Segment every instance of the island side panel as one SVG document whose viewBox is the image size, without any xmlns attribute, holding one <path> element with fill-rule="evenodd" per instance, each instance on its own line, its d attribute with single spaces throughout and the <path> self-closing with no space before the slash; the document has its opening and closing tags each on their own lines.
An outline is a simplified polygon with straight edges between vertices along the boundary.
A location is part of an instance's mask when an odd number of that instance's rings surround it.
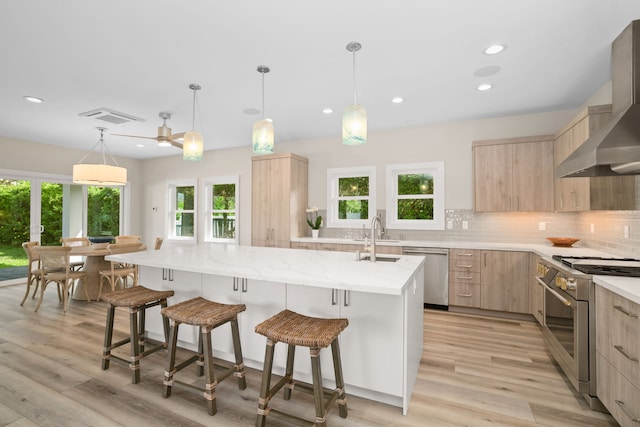
<svg viewBox="0 0 640 427">
<path fill-rule="evenodd" d="M 403 400 L 402 405 L 403 411 L 403 415 L 407 415 L 414 386 L 416 381 L 423 352 L 424 344 L 424 273 L 424 262 L 410 281 L 409 285 L 405 287 L 403 294 L 404 308 L 405 306 L 404 327 L 405 371 L 403 372 L 404 382 Z"/>
</svg>

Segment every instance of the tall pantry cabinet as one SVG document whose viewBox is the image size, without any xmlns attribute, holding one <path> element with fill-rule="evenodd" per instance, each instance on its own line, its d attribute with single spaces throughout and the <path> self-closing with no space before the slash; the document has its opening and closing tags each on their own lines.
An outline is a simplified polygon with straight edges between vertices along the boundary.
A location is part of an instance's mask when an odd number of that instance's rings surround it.
<svg viewBox="0 0 640 427">
<path fill-rule="evenodd" d="M 607 176 L 605 177 L 589 177 L 555 178 L 555 209 L 559 212 L 599 210 L 635 210 L 635 176 Z M 557 134 L 554 143 L 554 163 L 556 167 L 611 118 L 611 105 L 590 106 L 583 110 Z"/>
<path fill-rule="evenodd" d="M 306 222 L 306 211 L 308 199 L 308 159 L 291 153 L 257 156 L 252 158 L 252 246 L 289 247 L 291 236 L 303 236 L 307 227 Z"/>
</svg>

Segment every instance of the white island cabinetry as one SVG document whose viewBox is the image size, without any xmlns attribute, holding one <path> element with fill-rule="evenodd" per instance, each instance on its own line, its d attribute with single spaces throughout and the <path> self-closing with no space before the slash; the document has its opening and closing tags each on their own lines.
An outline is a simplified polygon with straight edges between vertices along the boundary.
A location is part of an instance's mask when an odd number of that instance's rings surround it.
<svg viewBox="0 0 640 427">
<path fill-rule="evenodd" d="M 341 354 L 347 393 L 401 407 L 406 415 L 416 378 L 423 347 L 423 291 L 424 257 L 398 256 L 398 262 L 380 262 L 356 261 L 351 253 L 226 245 L 214 245 L 186 247 L 169 245 L 161 250 L 108 256 L 108 260 L 127 262 L 140 265 L 140 284 L 153 289 L 173 289 L 176 295 L 168 300 L 170 305 L 198 296 L 223 303 L 244 303 L 248 308 L 238 316 L 242 349 L 246 366 L 262 369 L 266 340 L 254 331 L 255 326 L 285 308 L 307 315 L 322 317 L 347 317 L 350 326 L 340 335 Z M 233 362 L 231 338 L 226 326 L 213 330 L 212 338 L 215 356 Z M 163 338 L 160 316 L 155 309 L 147 315 L 147 330 L 150 338 Z M 197 331 L 185 325 L 180 328 L 179 345 L 194 350 L 197 346 Z M 310 370 L 308 349 L 300 348 L 296 356 L 296 370 L 303 375 Z M 330 355 L 327 351 L 323 361 L 323 379 L 330 385 L 333 381 L 333 367 Z M 286 345 L 278 345 L 276 349 L 276 372 L 283 373 L 286 356 Z"/>
</svg>

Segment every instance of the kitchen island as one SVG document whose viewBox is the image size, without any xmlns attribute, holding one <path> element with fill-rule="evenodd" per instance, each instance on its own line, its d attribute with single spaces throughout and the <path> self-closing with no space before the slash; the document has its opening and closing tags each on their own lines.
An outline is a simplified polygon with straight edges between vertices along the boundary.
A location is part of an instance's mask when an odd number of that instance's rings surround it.
<svg viewBox="0 0 640 427">
<path fill-rule="evenodd" d="M 253 332 L 256 324 L 286 308 L 307 315 L 321 317 L 347 317 L 350 325 L 340 336 L 343 369 L 347 394 L 352 394 L 400 407 L 406 416 L 423 349 L 423 293 L 424 257 L 396 256 L 397 261 L 357 261 L 354 253 L 224 245 L 181 246 L 167 245 L 160 250 L 113 255 L 106 259 L 137 264 L 140 268 L 139 284 L 152 289 L 173 289 L 175 293 L 169 304 L 200 296 L 223 303 L 244 303 L 248 309 L 239 316 L 240 333 L 245 365 L 261 370 L 264 358 L 265 338 Z M 234 361 L 229 328 L 222 327 L 214 330 L 212 336 L 215 356 L 228 361 Z M 296 348 L 295 376 L 304 381 L 312 380 L 308 348 Z M 147 330 L 150 338 L 162 339 L 162 323 L 156 307 L 147 314 Z M 179 345 L 193 350 L 197 345 L 197 329 L 184 325 L 180 329 Z M 323 379 L 329 387 L 333 387 L 331 349 L 323 349 L 321 358 Z M 286 358 L 286 346 L 276 346 L 274 371 L 282 375 Z"/>
</svg>

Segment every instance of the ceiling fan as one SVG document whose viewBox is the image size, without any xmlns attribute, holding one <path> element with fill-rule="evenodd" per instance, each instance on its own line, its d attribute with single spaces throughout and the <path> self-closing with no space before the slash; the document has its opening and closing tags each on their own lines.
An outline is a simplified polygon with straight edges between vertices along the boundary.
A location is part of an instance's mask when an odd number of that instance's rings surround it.
<svg viewBox="0 0 640 427">
<path fill-rule="evenodd" d="M 157 141 L 159 146 L 173 146 L 182 149 L 184 145 L 180 142 L 178 140 L 184 137 L 185 133 L 184 132 L 175 134 L 172 134 L 171 128 L 166 125 L 166 121 L 171 118 L 171 114 L 167 112 L 160 112 L 159 116 L 163 121 L 163 125 L 160 127 L 158 127 L 158 135 L 155 137 L 150 137 L 133 135 L 121 134 L 111 134 L 114 136 L 123 136 L 128 137 L 148 139 L 152 139 Z"/>
</svg>

